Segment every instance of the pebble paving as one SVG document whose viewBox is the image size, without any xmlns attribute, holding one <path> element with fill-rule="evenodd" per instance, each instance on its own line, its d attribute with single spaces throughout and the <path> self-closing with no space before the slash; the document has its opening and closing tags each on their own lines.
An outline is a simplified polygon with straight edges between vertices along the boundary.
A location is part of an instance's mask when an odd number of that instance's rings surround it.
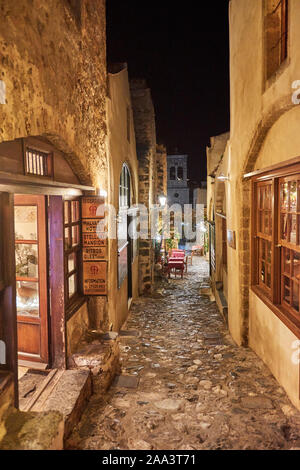
<svg viewBox="0 0 300 470">
<path fill-rule="evenodd" d="M 104 396 L 96 393 L 92 397 L 79 423 L 67 443 L 68 449 L 129 450 L 161 450 L 300 449 L 300 414 L 293 406 L 284 391 L 261 360 L 250 349 L 237 347 L 232 340 L 214 302 L 207 297 L 200 295 L 200 287 L 206 287 L 208 280 L 208 266 L 204 258 L 194 257 L 193 266 L 189 266 L 183 280 L 173 279 L 160 285 L 151 297 L 140 298 L 134 302 L 126 328 L 120 339 L 122 375 Z"/>
</svg>

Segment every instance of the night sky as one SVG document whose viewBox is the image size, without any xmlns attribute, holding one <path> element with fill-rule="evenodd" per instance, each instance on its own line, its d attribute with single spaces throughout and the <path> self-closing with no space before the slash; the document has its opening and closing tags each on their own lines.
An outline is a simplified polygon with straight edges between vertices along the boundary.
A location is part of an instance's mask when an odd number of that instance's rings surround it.
<svg viewBox="0 0 300 470">
<path fill-rule="evenodd" d="M 151 90 L 155 108 L 158 143 L 165 143 L 169 154 L 177 148 L 180 153 L 189 154 L 189 176 L 191 180 L 200 181 L 206 178 L 206 149 L 210 136 L 217 135 L 229 130 L 229 75 L 228 0 L 222 0 L 218 2 L 187 1 L 178 3 L 168 0 L 153 1 L 139 0 L 107 0 L 107 63 L 128 62 L 129 78 L 145 78 Z"/>
</svg>

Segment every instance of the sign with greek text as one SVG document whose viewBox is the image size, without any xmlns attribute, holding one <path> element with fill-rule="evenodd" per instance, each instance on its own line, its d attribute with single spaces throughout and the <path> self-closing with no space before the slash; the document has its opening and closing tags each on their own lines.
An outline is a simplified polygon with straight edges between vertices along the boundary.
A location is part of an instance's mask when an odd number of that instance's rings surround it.
<svg viewBox="0 0 300 470">
<path fill-rule="evenodd" d="M 84 295 L 107 295 L 107 282 L 106 284 L 107 276 L 107 261 L 99 261 L 95 262 L 91 261 L 85 261 L 83 264 L 83 285 Z"/>
</svg>

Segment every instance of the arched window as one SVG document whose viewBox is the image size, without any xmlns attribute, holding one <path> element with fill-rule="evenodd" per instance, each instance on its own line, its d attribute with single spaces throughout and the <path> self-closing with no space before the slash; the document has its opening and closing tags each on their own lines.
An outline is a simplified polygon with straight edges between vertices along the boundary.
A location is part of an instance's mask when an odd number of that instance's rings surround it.
<svg viewBox="0 0 300 470">
<path fill-rule="evenodd" d="M 119 209 L 121 210 L 125 208 L 129 208 L 130 206 L 130 175 L 128 167 L 124 162 L 122 169 L 121 176 L 120 175 L 119 194 Z"/>
<path fill-rule="evenodd" d="M 177 169 L 177 179 L 179 180 L 183 180 L 183 167 L 179 166 Z"/>
<path fill-rule="evenodd" d="M 120 288 L 128 273 L 129 262 L 128 260 L 130 255 L 131 255 L 129 243 L 128 232 L 128 223 L 129 221 L 128 210 L 131 204 L 130 183 L 130 173 L 127 165 L 124 162 L 122 169 L 120 177 L 119 192 L 119 205 L 118 228 L 118 287 Z"/>
<path fill-rule="evenodd" d="M 170 168 L 170 180 L 175 180 L 176 175 L 176 171 L 174 166 Z"/>
</svg>

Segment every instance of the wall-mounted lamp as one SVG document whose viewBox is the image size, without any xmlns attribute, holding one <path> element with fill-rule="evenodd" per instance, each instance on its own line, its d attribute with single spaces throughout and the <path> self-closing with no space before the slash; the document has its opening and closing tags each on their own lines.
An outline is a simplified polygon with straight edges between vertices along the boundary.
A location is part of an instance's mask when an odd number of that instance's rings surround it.
<svg viewBox="0 0 300 470">
<path fill-rule="evenodd" d="M 99 191 L 99 195 L 105 198 L 107 197 L 107 191 L 103 189 L 100 189 Z"/>
<path fill-rule="evenodd" d="M 161 207 L 164 207 L 165 206 L 167 201 L 167 197 L 166 196 L 162 194 L 163 195 L 161 195 L 158 197 L 159 201 Z"/>
<path fill-rule="evenodd" d="M 229 180 L 229 177 L 224 175 L 223 173 L 221 174 L 219 174 L 221 175 L 216 178 L 220 181 L 224 181 L 222 182 Z"/>
</svg>

